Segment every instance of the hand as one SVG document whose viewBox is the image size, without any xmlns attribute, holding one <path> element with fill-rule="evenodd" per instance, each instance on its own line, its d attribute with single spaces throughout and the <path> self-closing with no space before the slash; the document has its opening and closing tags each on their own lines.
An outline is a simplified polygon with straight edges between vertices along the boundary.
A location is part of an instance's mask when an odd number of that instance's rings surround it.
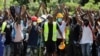
<svg viewBox="0 0 100 56">
<path fill-rule="evenodd" d="M 79 5 L 77 8 L 78 12 L 79 11 L 81 10 L 81 6 Z"/>
<path fill-rule="evenodd" d="M 76 7 L 75 12 L 77 15 L 78 13 L 78 9 Z"/>
<path fill-rule="evenodd" d="M 68 8 L 66 8 L 66 15 L 69 15 Z"/>
<path fill-rule="evenodd" d="M 87 14 L 90 15 L 91 15 L 91 11 L 89 10 L 87 10 Z"/>
<path fill-rule="evenodd" d="M 65 4 L 63 4 L 65 3 L 61 4 L 62 9 L 65 8 Z"/>
<path fill-rule="evenodd" d="M 57 5 L 57 9 L 60 9 L 60 5 L 58 3 Z"/>
<path fill-rule="evenodd" d="M 21 15 L 23 15 L 26 11 L 26 6 L 24 4 L 21 9 Z"/>
<path fill-rule="evenodd" d="M 81 11 L 81 7 L 80 4 L 77 8 L 76 6 L 76 11 Z"/>
<path fill-rule="evenodd" d="M 46 5 L 42 2 L 42 4 L 41 5 L 43 9 L 46 9 Z"/>
</svg>

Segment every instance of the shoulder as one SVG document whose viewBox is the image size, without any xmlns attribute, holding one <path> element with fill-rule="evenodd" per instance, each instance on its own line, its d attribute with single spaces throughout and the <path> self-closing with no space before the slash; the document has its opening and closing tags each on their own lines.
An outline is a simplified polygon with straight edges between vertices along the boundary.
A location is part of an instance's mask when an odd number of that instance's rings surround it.
<svg viewBox="0 0 100 56">
<path fill-rule="evenodd" d="M 66 21 L 62 21 L 62 23 L 66 23 Z"/>
</svg>

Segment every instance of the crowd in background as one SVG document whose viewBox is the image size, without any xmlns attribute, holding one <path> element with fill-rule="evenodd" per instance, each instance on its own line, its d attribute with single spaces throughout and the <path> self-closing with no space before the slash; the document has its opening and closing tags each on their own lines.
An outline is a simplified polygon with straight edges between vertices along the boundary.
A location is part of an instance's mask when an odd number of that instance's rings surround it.
<svg viewBox="0 0 100 56">
<path fill-rule="evenodd" d="M 100 56 L 100 11 L 88 10 L 81 9 L 81 6 L 76 7 L 73 15 L 69 15 L 69 8 L 63 4 L 57 5 L 58 6 L 54 9 L 49 8 L 50 10 L 48 11 L 44 3 L 41 3 L 38 9 L 34 15 L 30 15 L 28 12 L 27 8 L 25 5 L 21 6 L 12 6 L 4 11 L 0 11 L 0 35 L 2 38 L 1 40 L 4 44 L 4 49 L 3 56 Z M 44 10 L 42 12 L 44 13 L 40 14 L 39 15 L 40 10 Z"/>
</svg>

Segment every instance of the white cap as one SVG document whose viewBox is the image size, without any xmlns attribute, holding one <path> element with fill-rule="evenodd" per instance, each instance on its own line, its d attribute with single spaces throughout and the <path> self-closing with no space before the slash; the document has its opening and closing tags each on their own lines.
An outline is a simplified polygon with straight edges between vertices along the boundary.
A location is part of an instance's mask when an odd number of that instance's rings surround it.
<svg viewBox="0 0 100 56">
<path fill-rule="evenodd" d="M 48 16 L 49 15 L 43 15 L 38 18 L 41 19 L 42 22 L 46 20 Z"/>
<path fill-rule="evenodd" d="M 50 13 L 49 15 L 48 13 L 47 18 L 48 16 L 53 17 Z"/>
<path fill-rule="evenodd" d="M 49 15 L 42 15 L 41 18 L 46 19 L 47 19 L 47 16 Z"/>
</svg>

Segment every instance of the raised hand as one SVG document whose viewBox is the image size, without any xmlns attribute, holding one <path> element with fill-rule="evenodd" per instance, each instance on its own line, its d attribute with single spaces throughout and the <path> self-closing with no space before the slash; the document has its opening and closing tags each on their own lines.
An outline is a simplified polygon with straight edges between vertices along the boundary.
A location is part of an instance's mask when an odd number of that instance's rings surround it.
<svg viewBox="0 0 100 56">
<path fill-rule="evenodd" d="M 75 10 L 76 15 L 78 15 L 78 9 L 80 8 L 76 7 Z"/>
<path fill-rule="evenodd" d="M 43 9 L 46 9 L 46 6 L 42 1 L 41 5 Z"/>
<path fill-rule="evenodd" d="M 77 11 L 81 11 L 81 7 L 80 4 L 77 8 Z"/>
<path fill-rule="evenodd" d="M 60 9 L 60 5 L 58 3 L 57 5 L 57 9 Z"/>
</svg>

